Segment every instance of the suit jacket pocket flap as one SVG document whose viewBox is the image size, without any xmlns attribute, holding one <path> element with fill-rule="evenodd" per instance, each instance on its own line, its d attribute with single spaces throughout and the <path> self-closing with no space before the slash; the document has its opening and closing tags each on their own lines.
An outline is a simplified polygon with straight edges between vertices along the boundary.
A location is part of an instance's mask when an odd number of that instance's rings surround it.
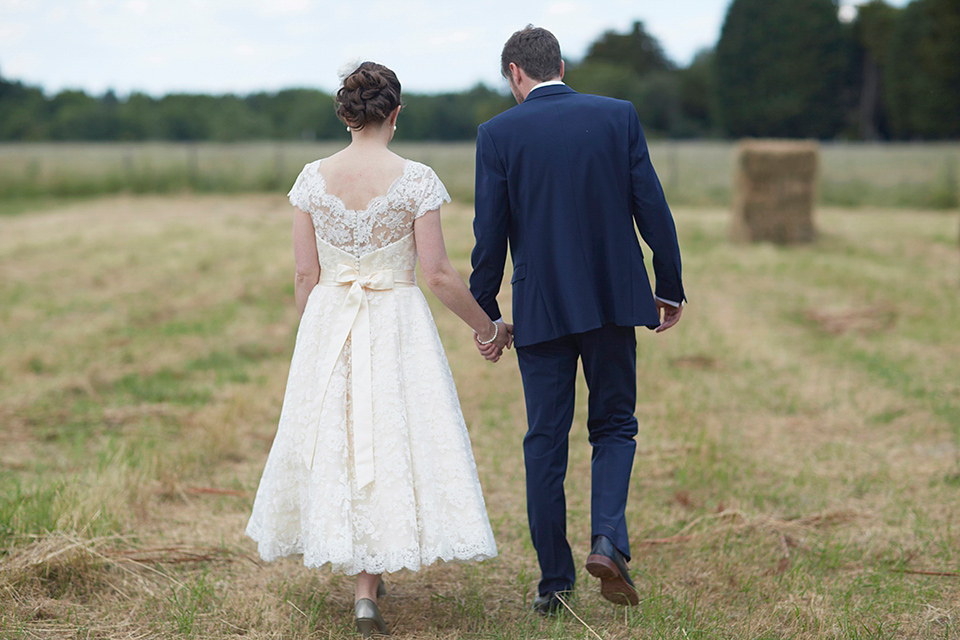
<svg viewBox="0 0 960 640">
<path fill-rule="evenodd" d="M 511 284 L 523 279 L 525 275 L 526 268 L 524 264 L 514 265 L 513 274 L 511 280 Z"/>
</svg>

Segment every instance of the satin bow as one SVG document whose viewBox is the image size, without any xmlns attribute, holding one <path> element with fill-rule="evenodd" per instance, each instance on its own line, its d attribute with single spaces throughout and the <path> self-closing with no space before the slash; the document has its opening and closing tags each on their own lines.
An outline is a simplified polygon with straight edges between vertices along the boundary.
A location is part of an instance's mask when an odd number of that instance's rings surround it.
<svg viewBox="0 0 960 640">
<path fill-rule="evenodd" d="M 363 276 L 352 266 L 339 264 L 334 274 L 328 269 L 323 270 L 318 284 L 328 286 L 351 286 L 329 330 L 329 343 L 321 369 L 321 386 L 320 404 L 321 410 L 332 374 L 348 337 L 352 337 L 352 360 L 351 383 L 355 473 L 358 490 L 374 481 L 372 373 L 368 291 L 383 291 L 392 289 L 398 284 L 415 285 L 415 275 L 413 270 L 380 270 Z M 319 424 L 315 425 L 311 444 L 309 435 L 303 453 L 305 464 L 312 470 L 319 438 Z"/>
</svg>

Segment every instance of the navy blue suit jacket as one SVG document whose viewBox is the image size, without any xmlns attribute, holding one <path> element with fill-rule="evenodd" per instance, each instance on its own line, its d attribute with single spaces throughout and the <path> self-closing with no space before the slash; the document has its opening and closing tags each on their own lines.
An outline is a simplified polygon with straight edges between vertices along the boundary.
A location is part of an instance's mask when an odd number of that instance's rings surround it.
<svg viewBox="0 0 960 640">
<path fill-rule="evenodd" d="M 482 124 L 478 129 L 474 228 L 476 244 L 472 254 L 471 292 L 491 319 L 502 317 L 496 298 L 502 281 L 508 244 L 513 263 L 513 316 L 515 344 L 520 347 L 598 328 L 608 322 L 623 326 L 659 326 L 659 316 L 644 265 L 636 228 L 652 251 L 657 297 L 678 302 L 685 299 L 681 279 L 681 261 L 674 222 L 653 167 L 635 109 L 630 102 L 579 93 L 564 85 L 550 85 L 532 90 L 524 102 Z"/>
</svg>

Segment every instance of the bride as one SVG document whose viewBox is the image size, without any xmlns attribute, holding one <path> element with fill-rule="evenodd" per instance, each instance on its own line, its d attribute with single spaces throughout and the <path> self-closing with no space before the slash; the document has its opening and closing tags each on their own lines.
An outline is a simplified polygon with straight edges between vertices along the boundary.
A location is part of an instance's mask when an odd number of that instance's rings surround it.
<svg viewBox="0 0 960 640">
<path fill-rule="evenodd" d="M 488 319 L 446 257 L 438 208 L 450 197 L 432 169 L 388 151 L 402 103 L 397 75 L 383 65 L 366 61 L 345 75 L 336 97 L 336 112 L 351 133 L 352 143 L 332 156 L 306 164 L 288 195 L 294 209 L 295 296 L 300 322 L 278 427 L 258 489 L 246 533 L 255 540 L 264 561 L 301 553 L 306 567 L 330 566 L 334 571 L 356 576 L 356 623 L 363 636 L 388 632 L 377 603 L 384 593 L 381 573 L 417 569 L 438 561 L 478 561 L 497 553 L 453 379 L 428 304 L 414 281 L 417 257 L 427 285 L 439 300 L 474 330 L 474 339 L 486 358 L 496 360 L 512 343 L 512 326 Z"/>
</svg>

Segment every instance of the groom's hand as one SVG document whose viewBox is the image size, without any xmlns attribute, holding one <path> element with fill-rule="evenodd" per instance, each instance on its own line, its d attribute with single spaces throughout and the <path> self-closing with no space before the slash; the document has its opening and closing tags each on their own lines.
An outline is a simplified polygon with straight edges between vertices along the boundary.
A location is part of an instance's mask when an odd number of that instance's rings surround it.
<svg viewBox="0 0 960 640">
<path fill-rule="evenodd" d="M 657 299 L 655 301 L 659 311 L 661 312 L 661 322 L 655 331 L 657 333 L 665 331 L 670 328 L 678 322 L 682 313 L 683 305 L 674 306 Z"/>
<path fill-rule="evenodd" d="M 501 355 L 504 348 L 508 349 L 512 348 L 513 342 L 513 325 L 501 322 L 500 327 L 500 333 L 495 342 L 500 345 L 500 349 Z"/>
</svg>

